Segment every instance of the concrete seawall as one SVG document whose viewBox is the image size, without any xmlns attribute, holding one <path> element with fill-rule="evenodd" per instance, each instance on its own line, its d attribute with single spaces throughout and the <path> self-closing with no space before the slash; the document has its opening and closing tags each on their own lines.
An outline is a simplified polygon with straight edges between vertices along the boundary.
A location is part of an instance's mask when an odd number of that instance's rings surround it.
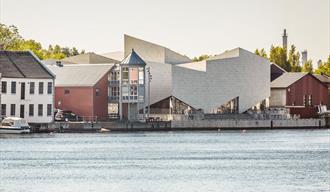
<svg viewBox="0 0 330 192">
<path fill-rule="evenodd" d="M 52 131 L 61 132 L 99 132 L 103 128 L 107 129 L 111 131 L 122 131 L 126 132 L 131 131 L 164 131 L 187 130 L 216 130 L 220 129 L 225 130 L 257 129 L 295 129 L 318 128 L 324 128 L 328 127 L 326 124 L 326 119 L 308 119 L 286 120 L 224 120 L 209 119 L 205 120 L 193 120 L 171 121 L 149 122 L 145 123 L 139 122 L 121 122 L 117 121 L 111 122 L 83 123 L 85 122 L 57 122 L 48 126 L 35 131 L 36 132 L 48 132 Z"/>
</svg>

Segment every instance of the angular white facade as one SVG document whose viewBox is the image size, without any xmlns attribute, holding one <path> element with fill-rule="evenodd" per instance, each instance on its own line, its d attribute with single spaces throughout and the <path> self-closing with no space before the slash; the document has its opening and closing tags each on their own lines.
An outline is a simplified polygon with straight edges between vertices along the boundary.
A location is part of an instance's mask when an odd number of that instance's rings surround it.
<svg viewBox="0 0 330 192">
<path fill-rule="evenodd" d="M 238 112 L 242 113 L 270 97 L 270 61 L 254 54 L 241 48 L 237 48 L 230 51 L 227 51 L 208 60 L 199 62 L 192 62 L 186 57 L 161 46 L 151 43 L 129 36 L 125 35 L 125 54 L 133 49 L 145 60 L 152 74 L 150 103 L 152 104 L 172 96 L 180 100 L 196 109 L 203 109 L 205 113 L 215 113 L 219 107 L 238 97 Z"/>
</svg>

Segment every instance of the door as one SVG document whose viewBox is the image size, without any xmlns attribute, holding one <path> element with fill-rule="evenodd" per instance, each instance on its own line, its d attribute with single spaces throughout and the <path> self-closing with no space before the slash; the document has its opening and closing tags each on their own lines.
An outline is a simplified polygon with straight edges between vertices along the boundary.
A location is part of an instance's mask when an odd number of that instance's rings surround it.
<svg viewBox="0 0 330 192">
<path fill-rule="evenodd" d="M 25 98 L 25 84 L 23 81 L 21 84 L 21 100 L 24 100 Z"/>
<path fill-rule="evenodd" d="M 24 118 L 24 116 L 25 110 L 24 105 L 20 105 L 20 118 Z"/>
</svg>

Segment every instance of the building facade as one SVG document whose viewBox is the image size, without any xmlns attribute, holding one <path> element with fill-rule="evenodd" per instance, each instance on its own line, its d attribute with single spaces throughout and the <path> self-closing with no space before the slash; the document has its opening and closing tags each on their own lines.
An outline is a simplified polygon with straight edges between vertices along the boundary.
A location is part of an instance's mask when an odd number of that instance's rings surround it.
<svg viewBox="0 0 330 192">
<path fill-rule="evenodd" d="M 57 76 L 55 83 L 55 108 L 65 111 L 71 111 L 86 121 L 107 120 L 109 112 L 108 111 L 109 78 L 110 71 L 115 64 L 74 64 L 76 65 L 49 66 L 50 70 Z"/>
<path fill-rule="evenodd" d="M 298 115 L 302 118 L 307 118 L 316 117 L 317 113 L 317 105 L 326 105 L 329 99 L 328 96 L 328 89 L 326 85 L 325 85 L 311 74 L 307 73 L 285 73 L 271 83 L 271 88 L 270 107 L 284 107 L 290 109 L 290 114 L 294 115 Z"/>
<path fill-rule="evenodd" d="M 44 66 L 41 62 L 32 52 L 26 51 L 0 51 L 0 64 L 2 73 L 1 84 L 1 113 L 2 117 L 10 116 L 15 117 L 20 117 L 25 119 L 30 123 L 48 123 L 53 121 L 54 91 L 54 85 L 55 75 Z"/>
</svg>

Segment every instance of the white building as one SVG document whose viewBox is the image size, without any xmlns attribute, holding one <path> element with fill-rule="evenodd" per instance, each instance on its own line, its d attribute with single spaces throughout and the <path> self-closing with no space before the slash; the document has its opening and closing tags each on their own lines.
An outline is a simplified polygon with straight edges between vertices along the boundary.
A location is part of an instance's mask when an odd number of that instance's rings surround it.
<svg viewBox="0 0 330 192">
<path fill-rule="evenodd" d="M 150 101 L 152 114 L 182 114 L 188 109 L 196 110 L 200 109 L 207 113 L 242 113 L 262 103 L 268 107 L 268 99 L 270 95 L 270 61 L 241 48 L 238 48 L 228 51 L 204 61 L 198 62 L 193 62 L 187 57 L 162 46 L 126 35 L 124 37 L 124 55 L 128 55 L 133 48 L 146 63 L 146 67 L 149 67 L 152 75 L 152 79 L 150 87 Z"/>
<path fill-rule="evenodd" d="M 1 113 L 2 117 L 7 116 L 12 116 L 24 118 L 30 123 L 48 123 L 53 121 L 54 86 L 55 75 L 44 66 L 41 62 L 32 52 L 26 51 L 0 51 L 0 67 L 2 75 L 1 82 Z"/>
</svg>

